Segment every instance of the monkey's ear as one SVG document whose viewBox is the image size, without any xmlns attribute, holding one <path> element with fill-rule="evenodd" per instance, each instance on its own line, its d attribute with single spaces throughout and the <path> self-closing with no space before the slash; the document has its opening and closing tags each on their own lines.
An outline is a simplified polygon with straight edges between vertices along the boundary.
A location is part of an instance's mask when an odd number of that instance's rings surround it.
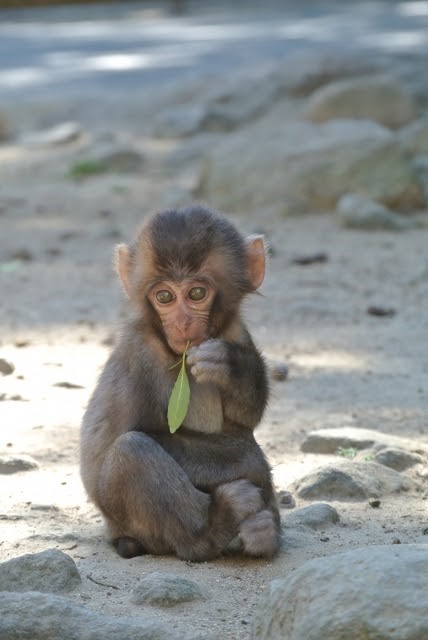
<svg viewBox="0 0 428 640">
<path fill-rule="evenodd" d="M 116 262 L 116 268 L 126 294 L 130 297 L 130 258 L 129 249 L 126 244 L 120 244 L 116 246 L 115 254 Z"/>
<path fill-rule="evenodd" d="M 246 238 L 247 276 L 254 290 L 255 290 L 263 283 L 265 272 L 265 248 L 263 238 L 263 236 L 257 235 L 253 235 Z"/>
</svg>

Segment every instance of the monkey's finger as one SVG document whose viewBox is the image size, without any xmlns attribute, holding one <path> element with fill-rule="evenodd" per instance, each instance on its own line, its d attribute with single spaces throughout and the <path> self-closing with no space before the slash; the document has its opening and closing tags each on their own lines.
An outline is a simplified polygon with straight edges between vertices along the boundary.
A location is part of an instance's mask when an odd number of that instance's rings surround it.
<svg viewBox="0 0 428 640">
<path fill-rule="evenodd" d="M 215 362 L 221 362 L 227 358 L 227 349 L 225 344 L 222 340 L 216 339 L 211 339 L 202 343 L 198 347 L 193 347 L 188 351 L 187 362 L 191 365 L 201 360 L 209 360 Z"/>
<path fill-rule="evenodd" d="M 190 368 L 191 373 L 198 383 L 213 383 L 222 386 L 227 384 L 229 380 L 229 367 L 224 363 L 214 363 L 207 361 L 198 362 Z"/>
</svg>

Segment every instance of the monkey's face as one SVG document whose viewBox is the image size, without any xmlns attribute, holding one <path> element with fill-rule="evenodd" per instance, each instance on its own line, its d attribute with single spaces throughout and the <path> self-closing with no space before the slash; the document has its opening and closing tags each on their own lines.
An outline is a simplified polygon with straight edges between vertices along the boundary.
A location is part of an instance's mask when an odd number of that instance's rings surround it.
<svg viewBox="0 0 428 640">
<path fill-rule="evenodd" d="M 211 308 L 215 295 L 215 287 L 205 279 L 185 279 L 179 282 L 168 280 L 162 280 L 152 287 L 148 295 L 149 300 L 159 316 L 169 346 L 176 354 L 182 354 L 189 342 L 189 346 L 197 346 L 209 338 L 209 321 Z"/>
</svg>

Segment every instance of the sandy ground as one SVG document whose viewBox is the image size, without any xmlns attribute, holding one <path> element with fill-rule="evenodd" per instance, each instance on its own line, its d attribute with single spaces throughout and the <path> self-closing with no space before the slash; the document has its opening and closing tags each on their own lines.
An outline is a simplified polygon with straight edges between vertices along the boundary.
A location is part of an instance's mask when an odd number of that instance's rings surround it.
<svg viewBox="0 0 428 640">
<path fill-rule="evenodd" d="M 365 502 L 330 502 L 340 514 L 340 524 L 328 529 L 327 535 L 314 531 L 302 540 L 284 535 L 284 551 L 272 562 L 227 557 L 209 563 L 191 564 L 169 557 L 144 556 L 127 561 L 119 558 L 106 542 L 101 516 L 87 501 L 79 478 L 78 461 L 79 422 L 107 355 L 125 303 L 112 266 L 113 245 L 129 238 L 146 214 L 162 206 L 175 179 L 163 171 L 163 155 L 169 151 L 167 142 L 154 143 L 132 132 L 132 142 L 148 157 L 141 172 L 127 176 L 108 174 L 76 182 L 66 175 L 85 140 L 49 150 L 25 149 L 13 143 L 0 147 L 0 289 L 0 355 L 15 365 L 13 374 L 0 377 L 0 455 L 30 454 L 39 464 L 38 470 L 0 476 L 0 561 L 53 547 L 70 554 L 82 574 L 82 587 L 69 597 L 89 607 L 113 615 L 149 615 L 172 625 L 185 637 L 248 639 L 254 607 L 271 579 L 288 575 L 308 559 L 373 544 L 428 542 L 423 532 L 428 523 L 426 492 L 383 498 L 381 508 L 373 509 Z M 246 304 L 246 317 L 256 340 L 271 363 L 287 364 L 290 372 L 286 382 L 272 381 L 271 403 L 256 435 L 272 463 L 277 489 L 290 489 L 297 478 L 337 457 L 301 453 L 300 445 L 308 431 L 319 428 L 349 426 L 372 429 L 428 443 L 428 227 L 401 232 L 359 232 L 342 229 L 334 213 L 283 219 L 268 211 L 232 217 L 242 232 L 264 231 L 273 248 L 262 293 Z M 207 593 L 207 600 L 166 609 L 131 604 L 131 593 L 141 577 L 153 571 L 170 571 L 197 581 Z M 293 262 L 295 257 L 326 253 L 327 261 L 301 267 Z M 366 312 L 370 304 L 395 309 L 393 317 L 375 317 Z M 297 508 L 307 503 L 297 499 Z M 284 522 L 290 512 L 283 509 Z"/>
<path fill-rule="evenodd" d="M 328 531 L 328 542 L 316 531 L 302 544 L 286 543 L 280 557 L 272 562 L 227 557 L 210 563 L 190 564 L 168 557 L 142 557 L 127 561 L 120 559 L 106 543 L 100 514 L 87 502 L 79 479 L 78 462 L 79 425 L 85 405 L 108 352 L 115 324 L 122 311 L 121 292 L 111 265 L 112 246 L 119 240 L 130 237 L 138 221 L 160 202 L 167 183 L 160 178 L 156 165 L 135 177 L 102 176 L 77 184 L 64 176 L 68 151 L 31 154 L 15 164 L 2 191 L 0 206 L 1 238 L 1 356 L 16 365 L 13 375 L 1 377 L 1 454 L 30 454 L 39 462 L 40 469 L 1 477 L 1 560 L 55 546 L 75 559 L 83 579 L 82 588 L 69 596 L 95 609 L 118 615 L 148 615 L 165 620 L 184 634 L 232 638 L 247 638 L 254 607 L 270 579 L 288 574 L 308 559 L 370 544 L 427 542 L 422 532 L 428 521 L 423 494 L 385 499 L 376 511 L 364 503 L 332 503 L 340 513 L 341 523 Z M 250 215 L 233 218 L 242 231 L 264 230 L 274 248 L 262 294 L 249 302 L 245 311 L 255 338 L 270 360 L 289 365 L 289 379 L 284 382 L 272 382 L 272 403 L 256 435 L 272 462 L 278 489 L 286 489 L 292 481 L 331 457 L 302 454 L 298 447 L 309 430 L 324 427 L 356 426 L 427 441 L 428 285 L 427 230 L 411 230 L 400 234 L 385 232 L 368 233 L 343 230 L 333 214 L 287 219 Z M 171 571 L 196 580 L 206 591 L 208 600 L 164 610 L 130 604 L 130 593 L 140 578 L 154 570 Z M 292 263 L 296 256 L 326 252 L 327 262 L 303 267 Z M 395 308 L 393 318 L 379 318 L 366 314 L 370 303 Z"/>
</svg>

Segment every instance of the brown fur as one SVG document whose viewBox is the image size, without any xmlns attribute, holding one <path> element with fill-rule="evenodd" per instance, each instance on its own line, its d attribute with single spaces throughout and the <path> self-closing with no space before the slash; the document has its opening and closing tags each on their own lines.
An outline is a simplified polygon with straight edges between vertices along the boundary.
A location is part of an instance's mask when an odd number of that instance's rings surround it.
<svg viewBox="0 0 428 640">
<path fill-rule="evenodd" d="M 120 338 L 105 366 L 84 417 L 81 434 L 81 475 L 88 494 L 105 515 L 113 544 L 124 558 L 147 552 L 157 554 L 174 553 L 181 558 L 197 561 L 215 558 L 238 539 L 246 554 L 271 558 L 279 548 L 279 517 L 274 495 L 269 467 L 252 431 L 260 420 L 267 401 L 268 389 L 264 363 L 240 317 L 240 306 L 243 296 L 259 287 L 265 273 L 261 238 L 245 241 L 226 219 L 203 207 L 193 207 L 187 210 L 167 211 L 152 217 L 129 248 L 123 244 L 118 249 L 118 269 L 124 288 L 134 305 L 135 313 L 124 325 Z M 191 340 L 187 361 L 191 390 L 191 403 L 183 426 L 174 434 L 169 433 L 166 416 L 168 400 L 178 369 L 170 370 L 184 340 Z M 195 302 L 187 296 L 194 280 L 206 289 L 206 298 Z M 170 304 L 159 303 L 155 293 L 160 289 L 170 291 L 174 298 Z"/>
</svg>

